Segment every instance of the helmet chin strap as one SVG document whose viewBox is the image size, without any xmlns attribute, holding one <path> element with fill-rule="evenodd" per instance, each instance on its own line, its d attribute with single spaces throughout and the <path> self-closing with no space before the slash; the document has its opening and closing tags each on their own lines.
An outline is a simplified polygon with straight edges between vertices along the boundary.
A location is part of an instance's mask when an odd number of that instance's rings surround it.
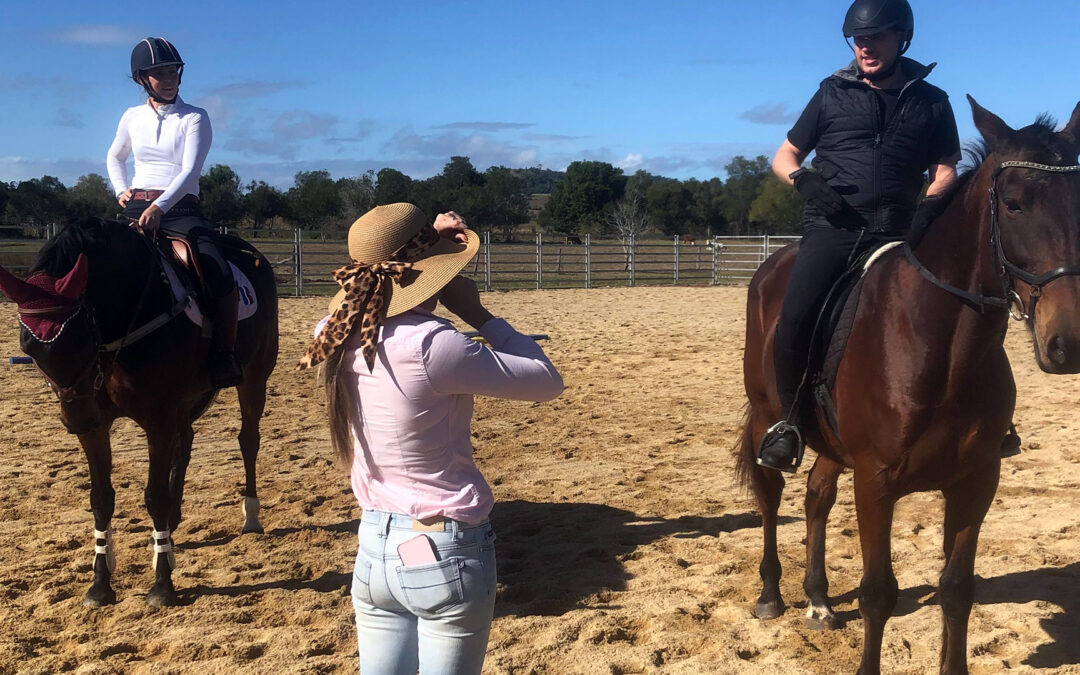
<svg viewBox="0 0 1080 675">
<path fill-rule="evenodd" d="M 171 99 L 165 99 L 159 96 L 149 85 L 149 77 L 145 72 L 141 72 L 139 83 L 141 84 L 148 95 L 153 101 L 159 104 L 172 104 L 176 101 L 178 94 Z M 178 87 L 182 80 L 183 68 L 182 65 L 178 70 Z"/>
</svg>

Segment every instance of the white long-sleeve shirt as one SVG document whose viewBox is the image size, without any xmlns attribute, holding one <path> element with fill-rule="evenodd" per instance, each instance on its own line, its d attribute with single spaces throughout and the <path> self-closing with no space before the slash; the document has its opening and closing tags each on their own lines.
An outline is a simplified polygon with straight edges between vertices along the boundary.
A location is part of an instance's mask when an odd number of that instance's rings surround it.
<svg viewBox="0 0 1080 675">
<path fill-rule="evenodd" d="M 490 343 L 490 349 L 456 331 L 450 322 L 418 308 L 386 320 L 381 325 L 375 366 L 369 373 L 356 333 L 340 348 L 347 350 L 341 369 L 358 395 L 359 407 L 349 415 L 360 426 L 353 425 L 354 459 L 351 471 L 352 488 L 361 507 L 406 514 L 418 519 L 441 516 L 475 524 L 487 517 L 494 503 L 492 491 L 474 462 L 471 432 L 474 394 L 520 400 L 549 401 L 563 392 L 563 380 L 538 344 L 500 319 L 489 320 L 478 331 Z"/>
<path fill-rule="evenodd" d="M 199 195 L 199 178 L 212 141 L 212 131 L 208 115 L 205 110 L 186 103 L 178 96 L 174 104 L 162 104 L 157 111 L 149 102 L 127 109 L 120 120 L 115 138 L 107 153 L 107 164 L 110 180 L 117 196 L 130 187 L 165 191 L 153 202 L 166 213 L 178 201 L 188 194 Z M 126 165 L 127 156 L 134 151 L 134 176 L 128 181 Z"/>
</svg>

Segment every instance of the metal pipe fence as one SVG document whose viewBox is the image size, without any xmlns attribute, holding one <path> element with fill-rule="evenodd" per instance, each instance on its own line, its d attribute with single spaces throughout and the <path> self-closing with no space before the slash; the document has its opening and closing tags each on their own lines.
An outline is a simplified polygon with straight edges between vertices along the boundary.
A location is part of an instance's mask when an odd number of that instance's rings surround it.
<svg viewBox="0 0 1080 675">
<path fill-rule="evenodd" d="M 462 272 L 484 290 L 583 288 L 652 285 L 714 285 L 747 283 L 760 264 L 775 251 L 800 238 L 793 236 L 758 235 L 719 237 L 696 243 L 681 242 L 678 236 L 669 240 L 595 239 L 591 236 L 558 238 L 537 234 L 533 242 L 492 242 L 490 232 L 483 232 L 479 252 Z M 227 232 L 247 239 L 261 251 L 271 263 L 281 293 L 298 296 L 332 294 L 339 288 L 331 275 L 334 270 L 348 263 L 347 243 L 344 238 L 329 239 L 298 229 L 268 235 L 264 231 L 234 230 Z M 44 241 L 58 232 L 57 225 L 37 226 L 0 226 L 0 265 L 19 275 L 27 273 Z"/>
</svg>

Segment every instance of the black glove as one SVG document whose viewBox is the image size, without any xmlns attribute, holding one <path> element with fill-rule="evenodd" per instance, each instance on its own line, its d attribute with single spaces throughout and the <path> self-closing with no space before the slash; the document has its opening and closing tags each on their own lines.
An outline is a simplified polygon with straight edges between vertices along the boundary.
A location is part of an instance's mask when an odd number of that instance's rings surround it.
<svg viewBox="0 0 1080 675">
<path fill-rule="evenodd" d="M 840 194 L 822 177 L 820 173 L 801 168 L 791 174 L 795 187 L 806 203 L 812 205 L 827 218 L 833 218 L 845 210 L 846 203 Z"/>
<path fill-rule="evenodd" d="M 945 200 L 937 196 L 927 196 L 920 202 L 914 214 L 910 228 L 905 240 L 912 246 L 916 245 L 921 239 L 929 225 L 945 210 L 946 205 Z"/>
</svg>

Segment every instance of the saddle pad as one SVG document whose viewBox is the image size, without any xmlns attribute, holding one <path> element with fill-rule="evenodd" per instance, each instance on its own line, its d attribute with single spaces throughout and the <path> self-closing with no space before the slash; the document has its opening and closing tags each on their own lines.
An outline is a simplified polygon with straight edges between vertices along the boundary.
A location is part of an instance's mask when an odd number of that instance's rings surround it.
<svg viewBox="0 0 1080 675">
<path fill-rule="evenodd" d="M 254 315 L 258 308 L 258 300 L 253 286 L 248 277 L 236 266 L 231 262 L 229 262 L 238 289 L 238 320 L 245 320 Z M 174 297 L 178 302 L 187 292 L 171 264 L 167 264 L 163 267 Z M 189 299 L 185 311 L 188 318 L 195 324 L 201 327 L 203 323 L 203 315 L 193 297 Z"/>
</svg>

